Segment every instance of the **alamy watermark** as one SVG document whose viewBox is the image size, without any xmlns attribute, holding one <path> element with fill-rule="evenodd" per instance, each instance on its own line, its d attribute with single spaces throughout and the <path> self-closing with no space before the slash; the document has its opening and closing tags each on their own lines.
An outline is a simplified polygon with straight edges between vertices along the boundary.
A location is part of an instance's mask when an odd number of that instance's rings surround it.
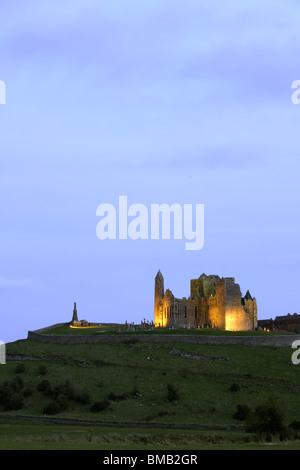
<svg viewBox="0 0 300 470">
<path fill-rule="evenodd" d="M 180 240 L 185 239 L 185 250 L 201 250 L 204 244 L 204 204 L 195 204 L 194 209 L 192 204 L 183 204 L 183 206 L 177 203 L 172 204 L 171 206 L 165 203 L 159 204 L 151 204 L 149 210 L 145 204 L 136 203 L 128 206 L 127 196 L 119 196 L 119 203 L 117 208 L 112 204 L 107 203 L 97 206 L 96 215 L 101 218 L 97 224 L 96 231 L 97 237 L 101 240 L 114 239 L 148 240 L 169 239 Z"/>
<path fill-rule="evenodd" d="M 295 353 L 294 351 L 291 357 L 291 360 L 294 365 L 296 365 L 300 364 L 300 358 L 298 357 L 300 354 L 300 340 L 294 340 L 291 346 L 294 349 L 296 349 Z"/>
<path fill-rule="evenodd" d="M 300 102 L 300 80 L 294 80 L 292 83 L 291 87 L 296 90 L 292 93 L 291 97 L 291 100 L 293 104 L 298 105 Z"/>
<path fill-rule="evenodd" d="M 0 364 L 6 364 L 6 347 L 4 342 L 0 340 Z"/>
<path fill-rule="evenodd" d="M 0 80 L 0 104 L 6 104 L 6 83 L 4 81 Z"/>
</svg>

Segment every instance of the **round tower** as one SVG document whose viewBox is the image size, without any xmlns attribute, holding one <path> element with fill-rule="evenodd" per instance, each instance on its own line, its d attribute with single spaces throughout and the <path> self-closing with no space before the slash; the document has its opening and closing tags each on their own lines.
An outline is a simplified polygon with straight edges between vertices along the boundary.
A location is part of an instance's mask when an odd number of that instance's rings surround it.
<svg viewBox="0 0 300 470">
<path fill-rule="evenodd" d="M 162 274 L 159 270 L 155 278 L 155 289 L 154 310 L 154 322 L 155 326 L 163 326 L 162 308 L 161 303 L 164 296 L 164 279 Z"/>
</svg>

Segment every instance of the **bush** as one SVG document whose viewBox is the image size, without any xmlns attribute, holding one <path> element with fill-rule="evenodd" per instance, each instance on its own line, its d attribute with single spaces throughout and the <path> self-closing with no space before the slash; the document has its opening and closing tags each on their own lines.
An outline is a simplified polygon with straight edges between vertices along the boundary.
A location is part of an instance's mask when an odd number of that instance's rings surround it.
<svg viewBox="0 0 300 470">
<path fill-rule="evenodd" d="M 33 392 L 32 389 L 28 388 L 25 388 L 23 391 L 23 395 L 24 397 L 28 397 L 32 395 Z"/>
<path fill-rule="evenodd" d="M 51 386 L 50 382 L 47 379 L 43 379 L 45 380 L 40 381 L 38 385 L 37 386 L 37 390 L 42 392 L 46 395 L 50 395 L 52 393 Z"/>
<path fill-rule="evenodd" d="M 84 405 L 86 404 L 90 404 L 90 396 L 86 393 L 78 393 L 68 379 L 64 382 L 57 385 L 52 389 L 50 382 L 46 379 L 42 379 L 37 386 L 37 390 L 43 392 L 46 396 L 51 396 L 57 405 L 57 409 L 60 411 L 68 409 L 71 405 L 73 401 Z M 49 412 L 45 414 L 50 414 Z"/>
<path fill-rule="evenodd" d="M 68 409 L 69 407 L 69 403 L 65 395 L 61 394 L 56 397 L 56 402 L 59 408 L 59 411 L 63 411 Z"/>
<path fill-rule="evenodd" d="M 5 382 L 1 385 L 0 390 L 0 405 L 4 405 L 8 399 L 9 397 L 9 383 L 7 382 Z"/>
<path fill-rule="evenodd" d="M 4 410 L 17 410 L 22 408 L 24 404 L 23 401 L 22 397 L 21 395 L 17 393 L 12 393 L 14 394 L 10 395 L 4 406 Z"/>
<path fill-rule="evenodd" d="M 234 383 L 236 382 L 232 383 L 229 389 L 231 392 L 236 392 L 240 390 L 240 386 L 236 383 Z"/>
<path fill-rule="evenodd" d="M 260 437 L 264 437 L 269 440 L 271 440 L 273 436 L 278 436 L 281 440 L 286 437 L 287 433 L 287 428 L 283 425 L 284 417 L 283 412 L 280 407 L 276 404 L 272 398 L 266 402 L 258 406 L 255 410 L 251 416 L 250 423 L 250 431 L 257 433 Z"/>
<path fill-rule="evenodd" d="M 76 396 L 76 394 L 72 384 L 71 384 L 69 380 L 66 380 L 63 385 L 64 390 L 64 394 L 68 400 L 74 400 Z"/>
<path fill-rule="evenodd" d="M 5 382 L 1 385 L 0 390 L 0 405 L 2 405 L 4 411 L 11 410 L 17 410 L 22 408 L 24 404 L 23 399 L 20 393 L 21 388 L 18 381 L 14 380 L 10 382 Z"/>
<path fill-rule="evenodd" d="M 289 427 L 297 431 L 298 430 L 300 430 L 300 421 L 294 420 L 294 421 L 290 423 Z"/>
<path fill-rule="evenodd" d="M 108 395 L 107 398 L 108 400 L 113 401 L 121 401 L 125 400 L 130 396 L 127 393 L 117 394 L 116 393 L 111 391 Z"/>
<path fill-rule="evenodd" d="M 89 395 L 85 392 L 84 393 L 76 395 L 76 401 L 82 404 L 90 404 L 90 399 Z"/>
<path fill-rule="evenodd" d="M 63 395 L 69 400 L 74 400 L 76 395 L 75 391 L 70 381 L 66 380 L 65 382 L 56 386 L 53 391 L 54 397 L 55 398 L 59 395 Z"/>
<path fill-rule="evenodd" d="M 249 405 L 244 405 L 238 404 L 236 413 L 233 414 L 233 418 L 239 420 L 247 420 L 249 417 L 251 413 L 251 411 L 250 407 L 247 406 Z"/>
<path fill-rule="evenodd" d="M 94 402 L 91 406 L 90 409 L 91 412 L 101 412 L 109 408 L 111 403 L 109 400 L 105 399 L 103 400 Z"/>
<path fill-rule="evenodd" d="M 24 385 L 23 386 L 23 381 L 21 377 L 20 376 L 16 376 L 12 381 L 10 384 L 10 386 L 17 394 L 22 389 Z"/>
<path fill-rule="evenodd" d="M 90 404 L 90 398 L 87 393 L 78 393 L 68 379 L 64 382 L 57 385 L 52 389 L 50 384 L 48 380 L 44 378 L 38 385 L 38 390 L 43 392 L 45 395 L 52 396 L 58 405 L 61 410 L 66 410 L 71 404 L 71 402 L 77 402 L 81 404 Z"/>
<path fill-rule="evenodd" d="M 170 401 L 177 401 L 179 398 L 179 393 L 177 389 L 174 385 L 170 384 L 168 384 L 167 387 L 167 400 Z"/>
<path fill-rule="evenodd" d="M 21 363 L 17 364 L 15 369 L 15 373 L 24 373 L 26 370 L 25 364 Z"/>
<path fill-rule="evenodd" d="M 94 363 L 95 365 L 100 367 L 108 365 L 108 363 L 102 360 L 95 360 Z"/>
<path fill-rule="evenodd" d="M 60 410 L 60 406 L 55 402 L 50 402 L 49 404 L 45 406 L 43 410 L 43 414 L 50 415 L 52 415 L 58 413 Z"/>
</svg>

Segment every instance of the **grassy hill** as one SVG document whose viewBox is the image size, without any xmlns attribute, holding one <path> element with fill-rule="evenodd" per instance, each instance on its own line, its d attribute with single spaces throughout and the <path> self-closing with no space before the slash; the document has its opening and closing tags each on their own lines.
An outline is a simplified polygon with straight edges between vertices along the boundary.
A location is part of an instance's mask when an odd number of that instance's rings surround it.
<svg viewBox="0 0 300 470">
<path fill-rule="evenodd" d="M 208 446 L 215 440 L 221 445 L 244 445 L 246 441 L 256 440 L 255 436 L 245 432 L 245 422 L 234 418 L 238 405 L 245 405 L 253 411 L 262 403 L 274 399 L 283 412 L 284 424 L 288 425 L 293 421 L 300 421 L 300 366 L 291 365 L 291 348 L 251 347 L 235 345 L 206 345 L 175 343 L 141 343 L 135 342 L 69 345 L 42 343 L 32 340 L 20 340 L 6 345 L 7 364 L 0 367 L 0 448 L 21 448 L 26 434 L 34 449 L 48 441 L 57 447 L 58 443 L 49 436 L 65 435 L 58 444 L 68 449 L 75 442 L 77 446 L 90 446 L 97 442 L 97 446 L 122 446 L 159 446 L 167 440 L 170 446 Z M 41 424 L 9 420 L 6 416 L 42 418 L 47 414 L 47 423 Z M 75 420 L 68 425 L 50 422 L 51 418 L 61 419 L 66 418 Z M 104 428 L 96 426 L 100 423 L 108 425 L 110 430 L 103 442 Z M 14 398 L 10 404 L 5 398 L 5 393 Z M 298 445 L 298 441 L 293 441 L 292 446 Z"/>
</svg>

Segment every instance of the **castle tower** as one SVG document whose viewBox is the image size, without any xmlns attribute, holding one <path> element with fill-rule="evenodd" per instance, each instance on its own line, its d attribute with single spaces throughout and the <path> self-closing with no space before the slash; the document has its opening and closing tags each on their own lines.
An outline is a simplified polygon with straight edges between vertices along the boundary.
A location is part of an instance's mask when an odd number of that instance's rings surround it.
<svg viewBox="0 0 300 470">
<path fill-rule="evenodd" d="M 164 279 L 162 274 L 159 270 L 155 278 L 155 289 L 154 310 L 154 322 L 155 326 L 163 326 L 163 322 L 162 311 L 161 302 L 164 296 Z"/>
</svg>

